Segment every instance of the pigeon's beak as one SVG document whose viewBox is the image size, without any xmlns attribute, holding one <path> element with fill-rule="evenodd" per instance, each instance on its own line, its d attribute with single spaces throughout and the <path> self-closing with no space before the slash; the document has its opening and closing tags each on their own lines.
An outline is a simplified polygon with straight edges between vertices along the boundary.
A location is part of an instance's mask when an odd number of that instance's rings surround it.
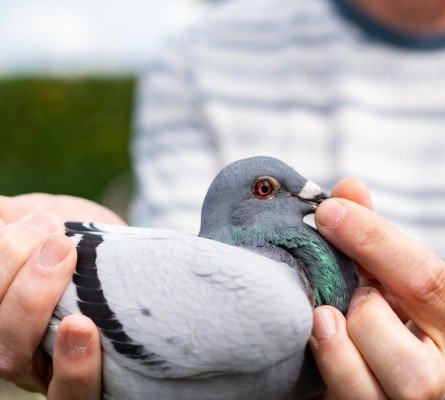
<svg viewBox="0 0 445 400">
<path fill-rule="evenodd" d="M 311 200 L 309 201 L 316 203 L 318 205 L 325 200 L 330 198 L 330 196 L 323 192 L 322 192 L 317 196 L 315 197 Z"/>
<path fill-rule="evenodd" d="M 331 197 L 322 191 L 320 187 L 311 181 L 308 181 L 300 192 L 296 195 L 299 199 L 313 205 L 315 209 L 322 202 Z"/>
</svg>

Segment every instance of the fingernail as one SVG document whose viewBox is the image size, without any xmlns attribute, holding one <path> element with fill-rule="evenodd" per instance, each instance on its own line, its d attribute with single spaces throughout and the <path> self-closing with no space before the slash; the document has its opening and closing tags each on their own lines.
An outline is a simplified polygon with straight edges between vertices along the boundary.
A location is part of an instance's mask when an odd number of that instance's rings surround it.
<svg viewBox="0 0 445 400">
<path fill-rule="evenodd" d="M 86 352 L 92 337 L 91 332 L 87 330 L 82 330 L 72 327 L 68 327 L 66 333 L 66 342 L 69 352 L 77 354 L 81 354 Z"/>
<path fill-rule="evenodd" d="M 55 214 L 46 212 L 36 214 L 32 219 L 31 224 L 36 228 L 44 233 L 49 233 L 56 232 L 59 228 L 60 224 L 60 220 Z"/>
<path fill-rule="evenodd" d="M 325 228 L 335 228 L 341 221 L 344 217 L 345 213 L 345 208 L 338 200 L 332 199 L 324 202 L 320 205 L 316 213 L 316 220 L 318 224 Z"/>
<path fill-rule="evenodd" d="M 60 237 L 54 236 L 49 236 L 46 241 L 40 253 L 39 260 L 39 264 L 44 267 L 53 267 L 60 263 L 68 254 L 68 249 L 66 245 L 62 241 Z"/>
<path fill-rule="evenodd" d="M 349 310 L 351 309 L 364 299 L 368 297 L 370 295 L 371 289 L 372 288 L 366 287 L 360 287 L 355 290 L 353 295 L 351 298 L 349 305 Z"/>
<path fill-rule="evenodd" d="M 312 333 L 315 339 L 319 340 L 326 339 L 332 336 L 336 333 L 336 325 L 335 318 L 332 312 L 328 309 L 324 308 L 319 308 L 321 309 L 316 310 L 314 316 L 314 321 Z"/>
</svg>

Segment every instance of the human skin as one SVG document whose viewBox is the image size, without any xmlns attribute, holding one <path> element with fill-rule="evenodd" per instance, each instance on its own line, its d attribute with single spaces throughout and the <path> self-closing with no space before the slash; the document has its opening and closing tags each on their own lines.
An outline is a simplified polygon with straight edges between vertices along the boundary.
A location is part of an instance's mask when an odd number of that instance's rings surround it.
<svg viewBox="0 0 445 400">
<path fill-rule="evenodd" d="M 74 245 L 64 234 L 63 220 L 83 220 L 119 224 L 123 224 L 122 220 L 112 212 L 92 202 L 67 196 L 56 196 L 40 194 L 32 194 L 14 197 L 0 197 L 0 377 L 13 382 L 18 386 L 31 391 L 37 391 L 47 395 L 48 400 L 100 399 L 101 389 L 101 355 L 99 334 L 94 322 L 82 315 L 71 315 L 63 320 L 58 331 L 52 362 L 39 347 L 53 310 L 69 282 L 75 267 L 76 253 Z"/>
<path fill-rule="evenodd" d="M 381 21 L 384 24 L 398 30 L 411 34 L 430 35 L 445 33 L 445 2 L 441 0 L 356 0 L 350 0 L 366 13 Z"/>
<path fill-rule="evenodd" d="M 420 400 L 445 398 L 445 264 L 440 258 L 399 231 L 373 211 L 369 193 L 363 182 L 352 178 L 338 183 L 332 195 L 340 197 L 323 202 L 317 210 L 315 220 L 320 233 L 338 248 L 357 262 L 364 277 L 361 287 L 356 290 L 351 300 L 349 312 L 346 317 L 333 307 L 324 306 L 315 308 L 313 334 L 310 344 L 322 375 L 328 387 L 327 399 L 344 400 L 411 399 Z"/>
</svg>

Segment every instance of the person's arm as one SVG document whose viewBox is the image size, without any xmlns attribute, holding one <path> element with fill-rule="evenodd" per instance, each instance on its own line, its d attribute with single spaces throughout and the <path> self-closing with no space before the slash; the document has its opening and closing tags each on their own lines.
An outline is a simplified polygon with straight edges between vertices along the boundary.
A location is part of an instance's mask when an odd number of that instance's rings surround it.
<svg viewBox="0 0 445 400">
<path fill-rule="evenodd" d="M 58 332 L 54 350 L 53 363 L 39 347 L 53 310 L 69 282 L 75 267 L 76 253 L 73 243 L 64 235 L 63 220 L 89 220 L 119 224 L 123 222 L 118 216 L 101 206 L 87 200 L 64 196 L 32 194 L 14 197 L 0 197 L 0 377 L 13 382 L 24 389 L 47 394 L 49 400 L 99 399 L 101 392 L 101 357 L 99 333 L 93 322 L 82 315 L 73 315 L 64 319 Z"/>
<path fill-rule="evenodd" d="M 350 309 L 346 318 L 336 309 L 326 306 L 316 308 L 311 346 L 331 397 L 336 400 L 351 399 L 417 399 L 443 399 L 445 395 L 445 264 L 440 258 L 399 231 L 373 211 L 367 188 L 357 181 L 345 181 L 337 186 L 333 194 L 344 199 L 334 199 L 324 202 L 316 212 L 316 222 L 320 233 L 359 264 L 365 276 L 365 287 L 358 288 L 350 302 Z"/>
</svg>

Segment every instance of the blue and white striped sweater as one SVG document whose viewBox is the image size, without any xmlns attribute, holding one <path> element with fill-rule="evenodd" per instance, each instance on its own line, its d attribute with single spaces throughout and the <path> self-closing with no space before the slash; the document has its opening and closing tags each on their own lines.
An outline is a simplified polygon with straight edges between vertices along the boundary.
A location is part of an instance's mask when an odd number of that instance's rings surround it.
<svg viewBox="0 0 445 400">
<path fill-rule="evenodd" d="M 200 208 L 208 185 L 219 170 L 230 161 L 254 155 L 268 155 L 280 158 L 327 189 L 344 176 L 358 176 L 370 184 L 377 210 L 401 229 L 445 258 L 445 38 L 418 40 L 382 30 L 370 20 L 365 28 L 374 29 L 375 37 L 354 22 L 355 14 L 340 0 L 234 0 L 216 10 L 203 22 L 174 42 L 155 60 L 139 84 L 133 150 L 139 190 L 133 209 L 133 224 L 197 231 L 200 218 Z"/>
</svg>

